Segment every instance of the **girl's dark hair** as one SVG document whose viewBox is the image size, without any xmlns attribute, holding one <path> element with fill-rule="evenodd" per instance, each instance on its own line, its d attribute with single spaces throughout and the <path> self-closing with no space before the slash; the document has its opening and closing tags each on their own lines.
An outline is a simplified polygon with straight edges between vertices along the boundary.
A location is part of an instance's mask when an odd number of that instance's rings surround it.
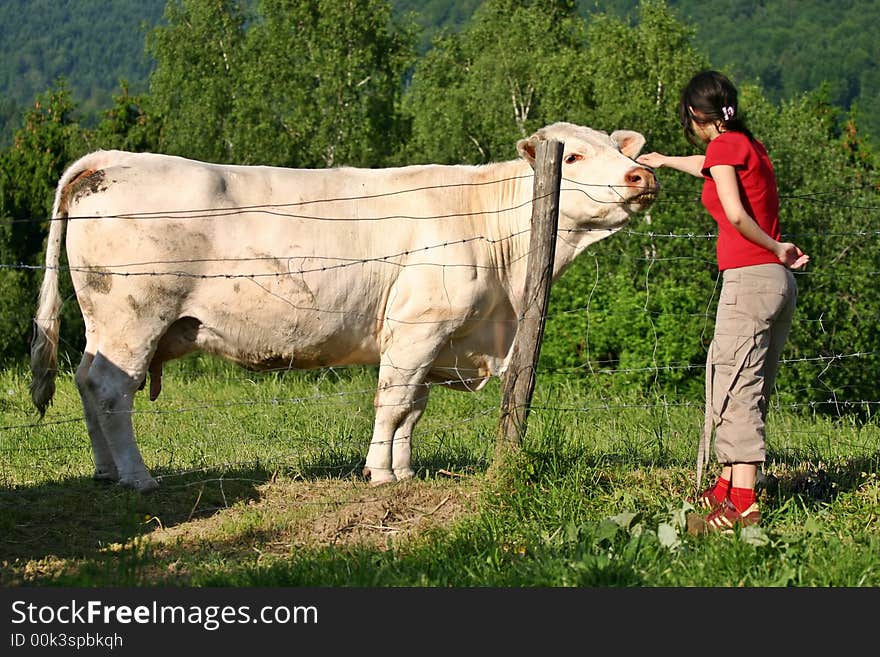
<svg viewBox="0 0 880 657">
<path fill-rule="evenodd" d="M 753 140 L 753 135 L 746 126 L 745 121 L 738 106 L 738 93 L 736 88 L 727 77 L 717 71 L 707 70 L 694 75 L 682 91 L 679 107 L 680 118 L 686 139 L 694 145 L 699 145 L 691 123 L 691 119 L 700 124 L 720 123 L 726 130 L 741 132 Z"/>
</svg>

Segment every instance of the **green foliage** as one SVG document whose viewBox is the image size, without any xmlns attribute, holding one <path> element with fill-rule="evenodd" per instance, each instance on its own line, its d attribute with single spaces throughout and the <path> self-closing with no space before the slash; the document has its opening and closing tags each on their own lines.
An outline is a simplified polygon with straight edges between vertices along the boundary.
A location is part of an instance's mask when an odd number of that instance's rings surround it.
<svg viewBox="0 0 880 657">
<path fill-rule="evenodd" d="M 39 279 L 29 267 L 40 265 L 53 188 L 64 167 L 89 149 L 106 148 L 165 151 L 209 160 L 311 167 L 345 164 L 377 166 L 423 162 L 473 163 L 512 158 L 516 140 L 545 124 L 563 119 L 609 131 L 630 127 L 646 134 L 648 151 L 695 152 L 682 138 L 675 111 L 679 90 L 692 73 L 711 62 L 697 47 L 699 31 L 677 19 L 683 3 L 643 0 L 632 17 L 620 18 L 633 3 L 606 3 L 587 12 L 571 1 L 487 0 L 466 26 L 447 16 L 456 31 L 439 34 L 432 49 L 414 63 L 415 26 L 397 20 L 389 3 L 374 0 L 340 3 L 329 0 L 169 0 L 163 21 L 147 36 L 148 51 L 157 59 L 148 94 L 132 95 L 126 81 L 94 130 L 78 123 L 76 104 L 64 80 L 26 112 L 11 148 L 0 153 L 0 244 L 2 289 L 9 308 L 30 307 Z M 864 111 L 843 111 L 833 84 L 777 104 L 762 87 L 741 82 L 742 104 L 753 131 L 768 145 L 782 192 L 782 230 L 814 257 L 808 271 L 798 275 L 801 301 L 778 385 L 781 398 L 805 403 L 875 397 L 879 350 L 873 320 L 880 310 L 874 264 L 878 262 L 876 159 L 863 126 Z M 543 367 L 587 374 L 617 370 L 626 373 L 611 384 L 622 393 L 649 387 L 699 399 L 705 350 L 711 336 L 717 280 L 714 251 L 714 224 L 699 203 L 700 180 L 663 169 L 661 197 L 653 208 L 618 234 L 593 246 L 554 286 L 542 353 Z M 4 330 L 0 358 L 24 357 L 30 328 L 28 316 L 12 311 L 0 317 Z M 76 351 L 81 341 L 77 305 L 66 302 L 62 349 Z M 769 8 L 753 8 L 738 17 L 743 24 Z M 72 301 L 68 278 L 61 276 L 67 300 Z M 440 4 L 423 7 L 432 16 Z"/>
<path fill-rule="evenodd" d="M 591 105 L 585 78 L 584 26 L 577 16 L 573 2 L 534 2 L 527 0 L 488 0 L 482 4 L 461 34 L 448 34 L 437 39 L 433 48 L 418 63 L 405 99 L 405 107 L 412 117 L 413 135 L 406 149 L 412 162 L 475 163 L 509 159 L 515 156 L 514 143 L 547 123 L 564 120 L 590 124 Z"/>
<path fill-rule="evenodd" d="M 803 397 L 819 401 L 847 399 L 871 399 L 876 397 L 877 374 L 880 370 L 880 333 L 875 329 L 880 306 L 880 292 L 877 285 L 877 265 L 880 261 L 880 239 L 877 231 L 878 181 L 876 170 L 847 137 L 839 141 L 832 132 L 833 110 L 824 94 L 816 92 L 782 104 L 774 121 L 767 126 L 767 146 L 778 165 L 779 183 L 782 197 L 781 220 L 784 230 L 812 257 L 807 272 L 798 276 L 799 293 L 798 318 L 789 341 L 788 357 L 808 360 L 787 366 L 787 387 Z M 860 353 L 857 363 L 835 358 Z"/>
<path fill-rule="evenodd" d="M 207 3 L 187 0 L 167 3 L 165 22 L 148 35 L 148 47 L 158 63 L 150 79 L 150 109 L 160 130 L 159 150 L 207 161 L 306 167 L 322 167 L 342 164 L 372 166 L 387 163 L 406 138 L 406 123 L 397 115 L 403 77 L 411 63 L 413 35 L 410 28 L 394 23 L 387 2 L 376 0 L 341 3 L 330 0 L 264 0 L 254 3 L 232 0 Z"/>
<path fill-rule="evenodd" d="M 396 14 L 404 17 L 411 16 L 420 28 L 420 35 L 418 48 L 421 55 L 430 49 L 433 38 L 444 31 L 457 32 L 466 26 L 475 11 L 484 0 L 391 0 L 391 4 Z"/>
<path fill-rule="evenodd" d="M 708 54 L 715 67 L 726 72 L 734 79 L 759 84 L 773 104 L 793 99 L 805 92 L 812 92 L 827 84 L 830 99 L 833 104 L 846 110 L 857 108 L 863 119 L 865 132 L 875 147 L 880 143 L 880 43 L 876 30 L 880 23 L 880 4 L 872 0 L 853 0 L 846 2 L 831 0 L 768 2 L 761 0 L 739 0 L 735 2 L 709 3 L 699 0 L 668 0 L 677 20 L 695 26 L 695 42 L 701 51 Z M 603 2 L 582 2 L 585 11 L 596 5 L 620 17 L 631 16 L 640 3 L 636 0 L 614 0 Z"/>
<path fill-rule="evenodd" d="M 91 147 L 105 149 L 119 149 L 139 152 L 159 150 L 159 124 L 146 107 L 149 99 L 142 96 L 132 95 L 127 84 L 123 81 L 121 85 L 121 93 L 113 98 L 113 107 L 104 111 L 102 120 L 92 134 L 86 135 Z"/>
<path fill-rule="evenodd" d="M 638 388 L 658 384 L 672 391 L 681 386 L 693 393 L 699 386 L 700 367 L 705 360 L 705 325 L 714 276 L 714 247 L 708 239 L 686 239 L 689 234 L 710 232 L 711 220 L 680 186 L 689 185 L 698 197 L 698 180 L 658 172 L 664 196 L 656 206 L 624 231 L 590 247 L 593 255 L 579 258 L 550 292 L 553 316 L 549 317 L 541 356 L 546 368 L 624 369 L 629 375 L 615 384 Z M 646 149 L 677 153 L 684 147 L 676 112 L 680 90 L 694 72 L 706 66 L 705 60 L 690 45 L 690 29 L 677 23 L 663 2 L 647 0 L 641 4 L 640 21 L 634 28 L 612 15 L 597 15 L 589 25 L 588 77 L 595 105 L 594 126 L 608 129 L 629 128 L 641 131 L 647 138 Z"/>
<path fill-rule="evenodd" d="M 12 134 L 18 126 L 17 123 L 22 112 L 21 109 L 11 98 L 5 97 L 0 100 L 0 145 L 7 145 L 11 142 Z"/>
<path fill-rule="evenodd" d="M 0 298 L 2 302 L 0 309 L 0 361 L 6 364 L 22 362 L 29 345 L 31 334 L 31 323 L 29 315 L 24 309 L 30 309 L 36 302 L 32 291 L 36 288 L 32 272 L 3 267 L 0 271 Z"/>
<path fill-rule="evenodd" d="M 398 114 L 403 77 L 413 58 L 411 28 L 394 23 L 388 4 L 380 0 L 359 0 L 348 4 L 325 0 L 260 0 L 254 22 L 247 31 L 240 58 L 240 72 L 234 90 L 229 138 L 237 162 L 306 167 L 324 167 L 337 165 L 376 166 L 387 163 L 406 138 L 406 124 Z M 202 119 L 212 121 L 210 114 Z"/>
<path fill-rule="evenodd" d="M 695 45 L 719 67 L 740 80 L 758 82 L 774 104 L 815 89 L 824 82 L 831 85 L 834 104 L 860 113 L 865 133 L 876 148 L 880 126 L 880 74 L 877 31 L 879 5 L 871 0 L 855 0 L 843 3 L 826 0 L 802 0 L 796 3 L 747 0 L 719 4 L 690 0 L 668 0 L 677 20 L 695 27 Z M 109 103 L 118 79 L 128 79 L 137 93 L 144 91 L 155 62 L 141 47 L 144 32 L 160 24 L 166 0 L 100 0 L 57 2 L 46 0 L 8 0 L 0 4 L 0 88 L 4 92 L 0 107 L 0 144 L 8 144 L 21 109 L 61 74 L 69 79 L 76 99 L 86 117 L 97 117 L 99 110 Z M 419 26 L 418 50 L 421 55 L 430 50 L 432 39 L 445 31 L 462 32 L 480 5 L 480 0 L 391 0 L 394 14 L 399 17 L 412 16 Z M 582 18 L 606 12 L 635 22 L 640 0 L 580 0 L 576 4 Z"/>
<path fill-rule="evenodd" d="M 208 161 L 231 162 L 233 145 L 229 140 L 230 123 L 241 67 L 241 53 L 244 41 L 246 14 L 241 2 L 237 0 L 169 0 L 165 10 L 164 22 L 147 35 L 147 49 L 157 62 L 150 79 L 151 102 L 160 121 L 159 149 L 164 152 Z"/>
<path fill-rule="evenodd" d="M 590 81 L 596 116 L 609 130 L 630 127 L 644 132 L 651 150 L 664 151 L 679 144 L 681 131 L 677 111 L 680 91 L 694 72 L 708 67 L 708 60 L 693 46 L 693 30 L 677 21 L 664 0 L 644 0 L 639 6 L 638 21 L 633 27 L 610 14 L 597 14 L 589 23 L 586 79 Z"/>
<path fill-rule="evenodd" d="M 799 310 L 783 358 L 792 362 L 783 366 L 777 385 L 782 400 L 822 404 L 823 410 L 842 412 L 840 404 L 824 404 L 830 400 L 875 398 L 880 334 L 872 327 L 880 306 L 875 278 L 880 249 L 876 231 L 877 181 L 872 155 L 851 117 L 842 140 L 837 133 L 841 112 L 831 102 L 826 88 L 774 107 L 756 86 L 742 85 L 742 104 L 753 131 L 767 146 L 775 164 L 782 202 L 781 221 L 785 235 L 813 257 L 807 272 L 797 276 L 800 291 Z M 592 256 L 577 261 L 552 290 L 551 307 L 541 356 L 545 367 L 587 372 L 615 368 L 627 373 L 626 378 L 615 378 L 615 386 L 642 388 L 655 385 L 671 394 L 700 395 L 706 346 L 711 338 L 718 282 L 714 251 L 715 224 L 698 202 L 700 180 L 665 169 L 658 172 L 662 194 L 654 208 L 621 233 L 592 247 Z M 663 2 L 651 0 L 641 3 L 640 22 L 633 28 L 614 16 L 600 16 L 590 24 L 596 114 L 612 124 L 623 122 L 643 128 L 648 137 L 647 149 L 670 153 L 692 152 L 676 122 L 677 91 L 694 71 L 707 65 L 688 45 L 687 29 L 677 24 Z M 858 354 L 858 364 L 840 357 Z"/>
<path fill-rule="evenodd" d="M 62 78 L 53 90 L 39 96 L 23 118 L 23 126 L 15 133 L 12 146 L 0 156 L 0 261 L 9 268 L 0 269 L 0 296 L 4 301 L 0 322 L 0 359 L 7 363 L 20 359 L 27 350 L 31 333 L 30 314 L 22 310 L 34 306 L 40 277 L 34 276 L 34 269 L 12 269 L 16 266 L 41 265 L 44 241 L 54 196 L 54 185 L 66 166 L 82 147 L 80 128 L 73 118 L 74 107 L 66 83 Z M 78 309 L 66 305 L 64 311 L 70 320 L 63 337 L 72 338 L 75 345 L 81 344 L 82 327 L 77 321 Z M 61 288 L 63 293 L 71 293 L 69 282 Z"/>
<path fill-rule="evenodd" d="M 16 133 L 12 147 L 3 152 L 2 177 L 4 213 L 17 219 L 32 219 L 17 226 L 5 243 L 10 250 L 2 253 L 5 263 L 12 257 L 29 256 L 38 250 L 42 240 L 39 221 L 49 219 L 54 195 L 54 184 L 76 151 L 74 143 L 80 132 L 74 116 L 74 105 L 66 82 L 61 78 L 53 89 L 39 96 L 24 116 L 22 127 Z"/>
</svg>

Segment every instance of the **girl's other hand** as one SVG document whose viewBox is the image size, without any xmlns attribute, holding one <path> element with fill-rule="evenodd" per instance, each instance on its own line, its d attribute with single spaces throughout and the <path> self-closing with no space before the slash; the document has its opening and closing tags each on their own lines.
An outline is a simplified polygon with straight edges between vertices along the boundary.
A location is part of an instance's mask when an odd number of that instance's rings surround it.
<svg viewBox="0 0 880 657">
<path fill-rule="evenodd" d="M 780 243 L 780 247 L 777 256 L 782 263 L 792 269 L 800 269 L 809 263 L 810 259 L 809 255 L 803 253 L 802 250 L 792 243 Z"/>
</svg>

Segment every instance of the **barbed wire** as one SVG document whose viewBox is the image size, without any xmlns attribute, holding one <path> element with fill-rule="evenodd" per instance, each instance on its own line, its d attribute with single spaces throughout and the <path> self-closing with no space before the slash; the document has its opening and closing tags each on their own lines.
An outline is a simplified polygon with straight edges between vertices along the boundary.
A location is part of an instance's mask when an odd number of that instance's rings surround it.
<svg viewBox="0 0 880 657">
<path fill-rule="evenodd" d="M 478 235 L 424 245 L 387 254 L 359 258 L 305 253 L 252 256 L 247 257 L 235 256 L 177 259 L 158 259 L 113 263 L 91 264 L 87 266 L 53 265 L 18 263 L 0 263 L 0 269 L 40 271 L 49 270 L 84 273 L 95 276 L 133 277 L 138 276 L 171 276 L 181 278 L 210 279 L 230 279 L 293 276 L 335 271 L 339 269 L 378 263 L 391 265 L 399 268 L 412 267 L 464 268 L 503 271 L 504 267 L 528 257 L 528 252 L 504 265 L 468 262 L 430 261 L 397 262 L 394 260 L 460 245 L 483 242 L 493 246 L 529 234 L 527 229 L 500 238 Z M 271 262 L 322 261 L 334 263 L 306 268 L 291 268 L 281 271 L 264 271 L 233 273 L 226 272 L 209 274 L 178 270 L 125 271 L 126 268 L 167 265 L 239 264 Z M 652 231 L 640 232 L 632 229 L 575 228 L 558 230 L 558 234 L 573 234 L 595 232 L 615 232 L 623 236 L 659 239 L 714 240 L 717 235 L 712 233 L 664 233 Z M 800 233 L 797 237 L 857 238 L 880 237 L 880 229 L 837 233 Z M 621 253 L 620 257 L 636 260 L 665 262 L 691 259 L 712 262 L 695 256 L 683 255 L 665 257 L 653 256 L 635 256 Z M 793 272 L 797 275 L 815 275 L 814 271 Z M 878 272 L 865 272 L 874 275 Z"/>
<path fill-rule="evenodd" d="M 238 206 L 133 212 L 95 216 L 80 216 L 74 215 L 58 218 L 47 216 L 15 217 L 0 217 L 0 224 L 37 223 L 42 224 L 60 220 L 72 221 L 106 219 L 184 219 L 223 218 L 240 214 L 264 214 L 269 216 L 326 221 L 381 221 L 398 219 L 413 220 L 446 219 L 510 212 L 532 204 L 533 199 L 513 206 L 444 215 L 413 215 L 363 216 L 359 217 L 286 213 L 282 209 L 337 203 L 348 203 L 456 188 L 484 187 L 531 179 L 532 174 L 482 181 L 427 185 L 373 194 L 300 200 L 282 203 L 272 203 Z M 880 193 L 880 182 L 875 181 L 856 186 L 847 186 L 813 192 L 779 192 L 779 201 L 801 201 L 849 209 L 880 210 L 880 205 L 856 205 L 826 201 L 825 196 L 855 192 Z M 609 200 L 594 198 L 583 187 L 601 189 L 642 189 L 636 185 L 582 182 L 562 177 L 562 182 L 578 185 L 574 188 L 563 188 L 559 191 L 579 191 L 598 204 L 618 204 L 620 199 Z M 676 203 L 676 197 L 685 197 L 688 204 L 700 205 L 699 189 L 668 189 L 661 187 L 655 207 L 661 206 L 665 202 Z"/>
<path fill-rule="evenodd" d="M 352 397 L 368 398 L 376 394 L 375 385 L 368 388 L 331 393 L 326 393 L 295 397 L 273 397 L 258 400 L 216 401 L 206 401 L 175 408 L 147 409 L 133 409 L 129 411 L 107 411 L 108 415 L 120 414 L 134 416 L 148 415 L 157 416 L 192 413 L 205 410 L 244 407 L 319 404 Z M 642 373 L 655 373 L 680 370 L 705 370 L 705 364 L 683 363 L 657 366 L 619 369 L 599 366 L 592 370 L 591 374 L 612 375 Z M 480 376 L 476 377 L 457 377 L 440 381 L 433 381 L 416 384 L 386 384 L 382 389 L 407 388 L 413 387 L 426 390 L 464 384 L 476 386 L 491 377 Z M 825 365 L 846 360 L 875 356 L 878 352 L 854 352 L 824 356 L 789 358 L 780 359 L 780 364 L 807 363 L 820 363 Z M 43 419 L 33 422 L 0 426 L 0 432 L 79 422 L 84 421 L 84 416 L 78 415 L 50 420 Z M 861 400 L 856 402 L 829 399 L 823 402 L 815 401 L 786 405 L 791 408 L 829 404 L 844 406 L 854 405 L 859 406 L 880 404 L 880 401 Z M 555 368 L 540 368 L 539 373 L 543 375 L 584 374 L 587 366 Z M 410 406 L 410 401 L 394 404 L 372 404 L 373 408 Z M 293 368 L 266 370 L 266 374 L 303 371 Z M 672 403 L 666 402 L 660 406 L 691 406 L 691 402 Z M 618 409 L 628 408 L 628 405 L 614 405 Z M 615 361 L 598 361 L 610 366 Z M 606 404 L 589 409 L 612 407 Z M 416 369 L 396 368 L 407 372 Z M 552 407 L 560 410 L 571 410 L 564 407 Z M 548 411 L 551 407 L 543 407 Z"/>
<path fill-rule="evenodd" d="M 644 410 L 653 408 L 664 409 L 678 408 L 703 410 L 703 401 L 672 401 L 656 399 L 641 401 L 598 401 L 589 405 L 569 406 L 562 404 L 549 404 L 533 403 L 528 407 L 534 411 L 561 412 L 574 412 L 586 414 L 637 409 Z M 247 406 L 254 407 L 259 406 L 276 407 L 291 403 L 298 404 L 302 402 L 275 398 L 241 402 L 207 402 L 183 407 L 152 410 L 137 409 L 115 414 L 167 416 L 182 415 L 193 412 Z M 880 400 L 843 400 L 831 397 L 824 400 L 782 403 L 775 401 L 770 405 L 775 412 L 806 409 L 813 411 L 822 407 L 831 407 L 839 409 L 880 408 Z M 14 425 L 0 426 L 0 432 L 28 429 L 39 429 L 60 424 L 85 423 L 85 417 L 81 415 L 50 421 L 42 420 Z M 493 405 L 476 414 L 432 428 L 435 433 L 449 429 L 460 429 L 480 417 L 495 416 L 499 409 Z M 36 447 L 27 447 L 28 452 L 79 450 L 88 449 L 88 443 L 76 442 L 63 445 Z M 21 450 L 20 446 L 0 448 L 0 454 Z M 368 437 L 353 441 L 359 444 L 370 441 Z M 373 394 L 376 389 L 371 389 L 368 393 Z M 382 408 L 390 405 L 381 405 L 375 408 Z M 328 394 L 328 398 L 337 396 Z"/>
<path fill-rule="evenodd" d="M 381 265 L 493 268 L 472 263 L 429 262 L 403 263 L 394 261 L 411 255 L 481 241 L 493 245 L 525 235 L 528 231 L 498 238 L 476 235 L 457 240 L 425 245 L 413 251 L 401 251 L 362 259 L 312 255 L 158 260 L 78 267 L 58 266 L 62 271 L 119 276 L 169 276 L 203 278 L 253 278 L 311 274 L 376 263 Z M 509 179 L 450 185 L 427 186 L 366 196 L 316 199 L 288 203 L 213 209 L 164 211 L 118 215 L 126 219 L 167 219 L 224 218 L 245 212 L 283 218 L 334 221 L 342 217 L 330 215 L 299 214 L 285 210 L 312 205 L 354 202 L 400 194 L 440 190 L 447 187 L 472 187 L 502 183 L 522 178 L 532 178 L 531 174 Z M 376 387 L 296 397 L 272 397 L 267 399 L 226 401 L 198 401 L 174 408 L 132 409 L 131 415 L 172 416 L 238 407 L 273 407 L 302 404 L 319 404 L 374 396 Z M 329 265 L 275 272 L 201 274 L 183 271 L 124 271 L 128 268 L 201 264 L 240 264 L 276 260 L 298 260 L 326 261 Z M 595 376 L 658 374 L 677 371 L 705 370 L 705 363 L 675 362 L 638 367 L 618 367 L 619 360 L 599 360 L 575 367 L 541 370 L 547 375 L 588 374 Z M 533 411 L 591 414 L 636 409 L 702 409 L 702 402 L 658 400 L 640 403 L 613 402 L 603 400 L 594 404 L 570 407 L 555 404 L 531 405 Z M 779 194 L 781 200 L 852 210 L 877 211 L 880 205 L 829 200 L 829 196 L 857 192 L 877 193 L 876 183 L 811 192 Z M 832 393 L 827 399 L 773 405 L 775 409 L 806 410 L 831 409 L 841 414 L 857 408 L 874 414 L 880 401 L 865 399 L 840 399 Z M 636 240 L 715 240 L 715 233 L 655 231 L 626 227 L 617 232 Z M 783 359 L 782 364 L 805 363 L 824 367 L 878 356 L 877 352 L 858 349 L 852 352 Z M 433 216 L 425 215 L 358 217 L 362 221 L 453 219 L 519 210 L 534 201 L 485 212 L 467 212 Z M 85 422 L 84 416 L 76 415 L 0 426 L 0 436 L 26 430 L 43 430 L 47 427 Z M 261 464 L 260 460 L 226 461 L 214 465 L 162 473 L 156 478 L 167 479 Z M 860 240 L 878 238 L 880 231 L 863 228 L 847 232 L 821 232 L 801 233 L 787 237 L 823 239 L 850 238 Z M 662 203 L 699 205 L 700 200 L 696 189 L 663 190 L 651 212 L 662 207 Z M 445 430 L 456 430 L 479 418 L 494 416 L 499 409 L 487 407 L 478 414 L 433 430 L 435 436 Z M 693 260 L 709 265 L 712 261 L 692 256 L 644 257 L 616 254 L 615 256 L 655 262 L 667 262 Z M 460 376 L 444 381 L 420 384 L 426 391 L 435 386 L 481 383 L 485 377 L 473 378 Z M 34 451 L 88 451 L 88 442 L 27 448 Z M 47 217 L 0 219 L 0 224 L 10 224 L 51 221 Z M 0 263 L 0 269 L 45 270 L 41 265 Z M 600 203 L 612 202 L 595 198 L 581 187 L 622 188 L 630 186 L 577 184 L 580 192 Z M 805 276 L 841 276 L 839 271 L 824 273 L 820 271 L 796 272 Z M 682 313 L 675 316 L 711 319 L 709 311 L 702 313 Z M 640 312 L 652 317 L 671 314 L 644 308 Z M 588 306 L 564 310 L 561 314 L 590 311 Z M 271 368 L 266 374 L 289 372 L 292 368 Z M 298 465 L 297 455 L 286 457 L 288 465 Z M 562 234 L 598 229 L 561 229 Z M 804 322 L 822 322 L 821 318 L 796 318 Z M 7 454 L 22 448 L 9 446 L 0 450 Z M 97 217 L 74 217 L 68 221 L 93 220 Z M 362 448 L 369 437 L 352 441 Z M 859 275 L 876 276 L 878 272 L 870 270 Z M 285 465 L 284 460 L 273 457 L 276 465 Z M 622 315 L 627 313 L 603 311 L 608 315 Z M 324 466 L 336 470 L 349 466 Z"/>
</svg>

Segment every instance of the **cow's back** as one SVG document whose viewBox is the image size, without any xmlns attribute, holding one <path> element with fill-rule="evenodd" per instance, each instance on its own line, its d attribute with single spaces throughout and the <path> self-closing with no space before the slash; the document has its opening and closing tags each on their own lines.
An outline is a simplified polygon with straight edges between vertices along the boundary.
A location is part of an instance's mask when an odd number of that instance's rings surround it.
<svg viewBox="0 0 880 657">
<path fill-rule="evenodd" d="M 415 250 L 432 244 L 437 238 L 449 242 L 487 232 L 481 211 L 497 212 L 498 207 L 479 167 L 426 165 L 381 169 L 340 168 L 328 169 L 296 169 L 262 166 L 219 165 L 159 154 L 100 151 L 82 159 L 81 172 L 64 186 L 65 209 L 72 218 L 119 217 L 126 221 L 103 224 L 104 235 L 113 230 L 151 234 L 179 230 L 178 235 L 199 233 L 230 237 L 216 241 L 217 249 L 245 247 L 269 249 L 281 256 L 325 256 L 330 247 L 341 256 L 371 258 L 393 254 L 395 249 Z M 474 192 L 475 180 L 485 187 Z"/>
</svg>

